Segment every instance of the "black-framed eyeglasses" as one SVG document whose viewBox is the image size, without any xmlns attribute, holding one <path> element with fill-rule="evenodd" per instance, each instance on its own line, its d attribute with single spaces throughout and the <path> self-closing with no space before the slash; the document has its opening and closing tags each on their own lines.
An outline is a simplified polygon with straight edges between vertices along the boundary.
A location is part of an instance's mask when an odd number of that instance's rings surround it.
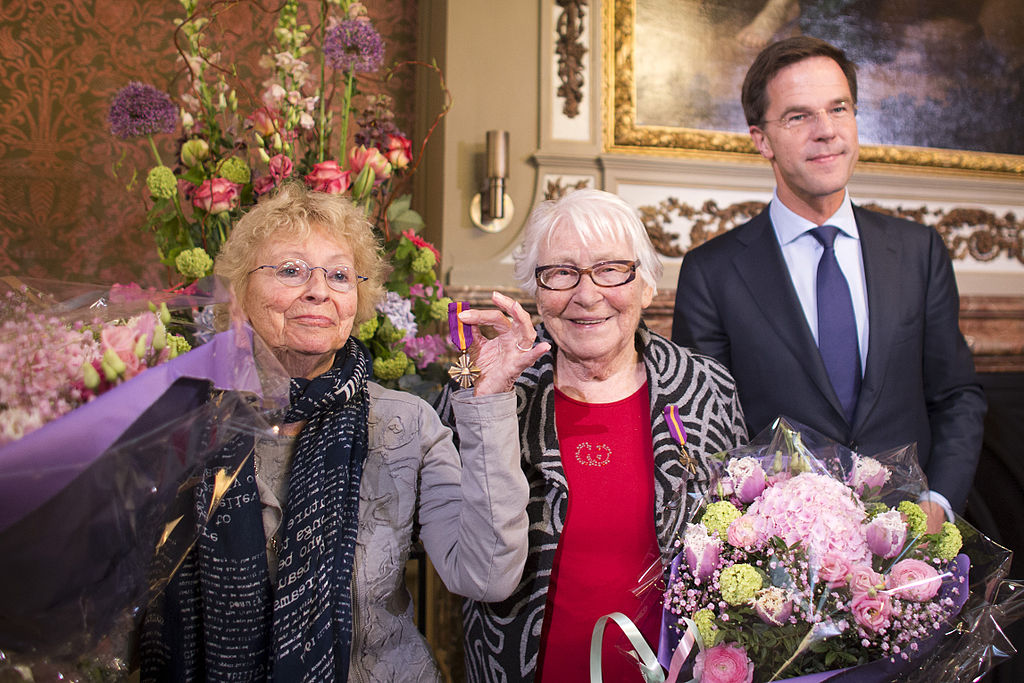
<svg viewBox="0 0 1024 683">
<path fill-rule="evenodd" d="M 601 287 L 616 287 L 624 285 L 634 280 L 636 276 L 636 270 L 639 264 L 639 260 L 611 260 L 598 263 L 586 268 L 580 268 L 572 265 L 562 264 L 540 266 L 535 269 L 535 276 L 538 286 L 545 289 L 559 291 L 572 289 L 576 287 L 584 274 L 589 275 L 594 284 Z"/>
<path fill-rule="evenodd" d="M 830 107 L 813 111 L 793 111 L 778 119 L 766 120 L 762 124 L 777 123 L 784 129 L 789 130 L 798 129 L 806 125 L 819 120 L 820 115 L 824 114 L 834 123 L 838 124 L 853 120 L 857 112 L 856 106 L 847 101 L 842 101 Z"/>
<path fill-rule="evenodd" d="M 330 267 L 312 266 L 300 259 L 290 259 L 276 265 L 264 265 L 254 268 L 249 274 L 254 273 L 262 269 L 273 269 L 276 280 L 289 287 L 297 287 L 306 284 L 309 280 L 314 270 L 324 270 L 327 285 L 333 290 L 344 293 L 353 290 L 359 282 L 367 280 L 366 276 L 357 275 L 351 267 L 343 265 Z"/>
</svg>

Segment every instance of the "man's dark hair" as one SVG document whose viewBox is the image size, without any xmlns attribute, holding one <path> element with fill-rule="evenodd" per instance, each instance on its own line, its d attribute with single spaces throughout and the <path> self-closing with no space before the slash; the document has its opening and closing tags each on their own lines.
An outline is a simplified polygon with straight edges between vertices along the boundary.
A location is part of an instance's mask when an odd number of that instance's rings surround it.
<svg viewBox="0 0 1024 683">
<path fill-rule="evenodd" d="M 842 50 L 825 41 L 808 36 L 797 36 L 773 43 L 760 52 L 748 70 L 742 86 L 741 99 L 747 123 L 751 126 L 761 125 L 768 105 L 766 91 L 767 83 L 783 68 L 812 57 L 826 57 L 836 62 L 846 76 L 854 105 L 857 100 L 857 88 L 856 65 L 848 59 Z"/>
</svg>

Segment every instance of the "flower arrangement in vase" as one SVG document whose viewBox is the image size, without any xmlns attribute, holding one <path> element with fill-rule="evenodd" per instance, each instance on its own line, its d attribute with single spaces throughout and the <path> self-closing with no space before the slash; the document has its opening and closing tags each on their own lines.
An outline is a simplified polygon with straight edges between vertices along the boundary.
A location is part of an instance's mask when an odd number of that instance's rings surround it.
<svg viewBox="0 0 1024 683">
<path fill-rule="evenodd" d="M 147 137 L 156 162 L 146 175 L 147 213 L 146 228 L 155 235 L 160 260 L 174 272 L 180 286 L 212 273 L 213 260 L 238 217 L 261 196 L 287 180 L 300 181 L 317 191 L 345 194 L 362 209 L 379 236 L 384 256 L 394 267 L 378 316 L 359 329 L 359 337 L 372 349 L 375 377 L 388 385 L 412 388 L 443 376 L 437 359 L 446 349 L 438 331 L 448 302 L 437 276 L 439 253 L 417 234 L 424 221 L 410 206 L 409 184 L 432 132 L 450 106 L 450 98 L 436 65 L 405 61 L 388 69 L 385 81 L 399 68 L 409 65 L 432 69 L 438 76 L 447 99 L 415 155 L 411 140 L 396 126 L 391 98 L 387 94 L 360 95 L 360 78 L 382 70 L 385 45 L 362 3 L 349 0 L 320 0 L 316 26 L 300 22 L 299 0 L 286 0 L 276 11 L 276 23 L 259 67 L 268 75 L 257 90 L 238 80 L 233 65 L 222 63 L 221 54 L 208 44 L 212 10 L 195 0 L 180 0 L 186 16 L 178 25 L 176 39 L 188 79 L 177 100 L 153 86 L 133 81 L 113 97 L 109 118 L 112 133 L 122 139 Z M 175 161 L 165 163 L 152 137 L 180 130 Z M 248 94 L 249 105 L 240 103 L 239 92 Z"/>
</svg>

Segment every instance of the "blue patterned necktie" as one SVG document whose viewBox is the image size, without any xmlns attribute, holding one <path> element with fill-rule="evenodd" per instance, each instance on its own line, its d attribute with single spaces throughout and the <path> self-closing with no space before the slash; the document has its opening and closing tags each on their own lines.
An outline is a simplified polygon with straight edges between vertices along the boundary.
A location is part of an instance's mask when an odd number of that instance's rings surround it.
<svg viewBox="0 0 1024 683">
<path fill-rule="evenodd" d="M 848 283 L 841 270 L 835 255 L 834 242 L 839 230 L 834 226 L 826 225 L 809 230 L 810 234 L 822 244 L 824 251 L 818 264 L 816 285 L 818 324 L 818 344 L 820 353 L 834 389 L 843 407 L 847 421 L 852 424 L 861 382 L 860 358 L 856 322 Z"/>
</svg>

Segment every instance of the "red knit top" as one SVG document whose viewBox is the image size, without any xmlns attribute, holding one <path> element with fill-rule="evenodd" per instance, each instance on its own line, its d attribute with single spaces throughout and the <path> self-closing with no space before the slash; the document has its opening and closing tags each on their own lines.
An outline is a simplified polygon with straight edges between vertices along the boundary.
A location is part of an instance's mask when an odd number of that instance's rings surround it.
<svg viewBox="0 0 1024 683">
<path fill-rule="evenodd" d="M 589 647 L 594 624 L 599 617 L 618 610 L 632 619 L 653 649 L 657 647 L 661 608 L 661 592 L 646 578 L 660 578 L 660 553 L 654 525 L 654 468 L 648 388 L 646 383 L 629 398 L 610 403 L 590 404 L 577 401 L 555 390 L 555 421 L 563 467 L 569 491 L 567 515 L 557 549 L 546 604 L 537 681 L 554 682 L 589 681 Z M 632 649 L 617 626 L 608 624 L 603 641 L 603 675 L 605 681 L 643 681 L 637 663 L 623 653 Z"/>
</svg>

